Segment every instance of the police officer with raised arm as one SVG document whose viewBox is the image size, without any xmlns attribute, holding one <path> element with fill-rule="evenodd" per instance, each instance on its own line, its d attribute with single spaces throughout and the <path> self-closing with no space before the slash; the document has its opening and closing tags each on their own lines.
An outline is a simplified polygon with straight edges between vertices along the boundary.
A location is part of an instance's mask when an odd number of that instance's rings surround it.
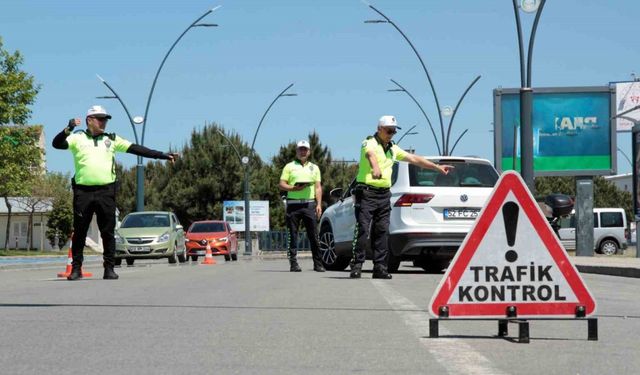
<svg viewBox="0 0 640 375">
<path fill-rule="evenodd" d="M 354 235 L 353 250 L 350 278 L 361 278 L 362 266 L 365 260 L 366 249 L 372 245 L 373 261 L 374 265 L 372 277 L 378 279 L 390 279 L 393 277 L 387 272 L 389 221 L 391 208 L 390 203 L 390 194 L 392 168 L 395 161 L 405 161 L 421 167 L 436 170 L 446 175 L 452 167 L 447 165 L 438 165 L 422 157 L 408 153 L 393 143 L 391 139 L 398 129 L 396 117 L 385 115 L 379 119 L 376 134 L 368 137 L 362 142 L 357 180 L 357 184 L 354 189 L 356 228 Z"/>
<path fill-rule="evenodd" d="M 322 199 L 321 176 L 318 166 L 308 160 L 310 153 L 310 143 L 306 140 L 302 140 L 297 143 L 295 160 L 284 166 L 279 183 L 280 189 L 287 192 L 286 205 L 286 223 L 288 231 L 288 255 L 291 272 L 300 272 L 301 270 L 297 261 L 297 237 L 300 220 L 304 224 L 310 244 L 315 272 L 325 272 L 320 255 L 318 242 L 317 221 L 322 212 Z"/>
<path fill-rule="evenodd" d="M 69 120 L 68 126 L 54 137 L 52 144 L 55 149 L 69 149 L 74 157 L 75 174 L 72 180 L 73 191 L 74 233 L 72 241 L 72 270 L 67 280 L 76 280 L 82 278 L 81 268 L 87 232 L 94 213 L 97 221 L 104 247 L 103 259 L 104 272 L 103 279 L 118 279 L 118 275 L 114 272 L 115 258 L 115 240 L 114 235 L 116 220 L 116 205 L 115 201 L 116 191 L 115 152 L 125 152 L 145 157 L 174 161 L 178 154 L 172 153 L 165 153 L 134 144 L 113 133 L 106 133 L 105 129 L 108 121 L 112 118 L 102 106 L 97 105 L 90 107 L 85 118 L 87 130 L 73 132 L 74 128 L 82 123 L 79 117 Z"/>
</svg>

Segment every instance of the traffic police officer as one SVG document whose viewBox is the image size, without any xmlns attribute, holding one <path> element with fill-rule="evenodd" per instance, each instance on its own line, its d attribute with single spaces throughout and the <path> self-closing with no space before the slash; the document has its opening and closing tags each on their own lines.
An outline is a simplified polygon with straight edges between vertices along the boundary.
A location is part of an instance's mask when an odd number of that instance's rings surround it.
<svg viewBox="0 0 640 375">
<path fill-rule="evenodd" d="M 87 232 L 94 213 L 97 217 L 97 221 L 104 247 L 103 260 L 104 272 L 103 279 L 118 279 L 118 275 L 114 272 L 115 256 L 115 240 L 114 235 L 116 219 L 116 205 L 115 201 L 116 189 L 115 152 L 126 152 L 145 157 L 174 161 L 177 154 L 160 152 L 130 142 L 112 133 L 105 133 L 107 122 L 112 116 L 101 106 L 92 106 L 87 113 L 86 120 L 87 130 L 73 132 L 74 128 L 80 124 L 80 118 L 69 120 L 68 126 L 53 138 L 52 146 L 57 149 L 70 149 L 74 158 L 75 174 L 72 180 L 73 191 L 74 231 L 72 246 L 72 270 L 67 280 L 76 280 L 82 278 L 81 268 Z"/>
<path fill-rule="evenodd" d="M 302 140 L 297 143 L 295 160 L 284 166 L 279 183 L 280 189 L 287 192 L 286 207 L 286 223 L 288 231 L 288 255 L 291 272 L 301 272 L 297 259 L 297 237 L 300 220 L 304 224 L 310 244 L 314 266 L 314 271 L 321 272 L 325 271 L 319 252 L 317 225 L 317 220 L 322 212 L 321 208 L 322 200 L 321 175 L 318 166 L 308 161 L 310 153 L 310 145 L 308 141 Z"/>
<path fill-rule="evenodd" d="M 447 165 L 438 165 L 422 157 L 408 153 L 393 143 L 391 139 L 399 128 L 395 117 L 386 115 L 381 117 L 378 122 L 377 132 L 372 136 L 367 137 L 362 143 L 357 180 L 354 190 L 356 227 L 354 235 L 353 255 L 350 278 L 360 278 L 367 248 L 372 246 L 374 268 L 372 277 L 379 279 L 392 279 L 387 270 L 389 220 L 391 208 L 390 203 L 390 193 L 392 169 L 394 162 L 403 160 L 421 167 L 436 170 L 446 175 L 452 167 Z"/>
</svg>

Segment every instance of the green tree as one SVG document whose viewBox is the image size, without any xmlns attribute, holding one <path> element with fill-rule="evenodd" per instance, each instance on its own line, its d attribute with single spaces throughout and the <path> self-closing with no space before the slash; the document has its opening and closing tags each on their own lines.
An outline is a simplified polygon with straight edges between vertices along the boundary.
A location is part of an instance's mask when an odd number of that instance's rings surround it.
<svg viewBox="0 0 640 375">
<path fill-rule="evenodd" d="M 127 214 L 135 211 L 136 205 L 136 172 L 135 167 L 128 169 L 124 168 L 121 163 L 116 162 L 117 189 L 116 194 L 116 205 L 119 212 L 120 218 L 122 218 Z"/>
<path fill-rule="evenodd" d="M 47 173 L 45 179 L 52 202 L 51 201 L 52 208 L 49 214 L 47 225 L 48 229 L 46 235 L 52 246 L 56 244 L 60 247 L 66 242 L 73 230 L 73 208 L 71 186 L 71 178 L 70 174 L 51 173 Z"/>
<path fill-rule="evenodd" d="M 31 113 L 29 106 L 35 102 L 35 99 L 40 89 L 40 85 L 36 85 L 34 81 L 34 77 L 21 70 L 23 62 L 23 58 L 19 51 L 16 51 L 12 54 L 4 49 L 2 39 L 0 36 L 0 124 L 25 124 L 30 117 Z"/>
<path fill-rule="evenodd" d="M 8 209 L 8 215 L 7 224 L 5 230 L 5 242 L 4 247 L 8 248 L 11 219 L 12 206 L 8 197 L 28 195 L 34 179 L 41 174 L 43 151 L 39 148 L 38 143 L 42 130 L 42 126 L 0 126 L 0 197 L 3 197 Z"/>
<path fill-rule="evenodd" d="M 8 208 L 8 217 L 6 230 L 5 249 L 8 245 L 11 216 L 11 206 L 8 197 L 12 195 L 21 195 L 25 193 L 30 180 L 42 159 L 37 144 L 36 131 L 38 138 L 43 128 L 32 128 L 23 132 L 14 127 L 0 126 L 0 197 L 3 197 Z M 0 36 L 0 124 L 25 124 L 29 118 L 31 113 L 29 105 L 33 104 L 40 87 L 34 83 L 34 77 L 20 69 L 24 59 L 18 50 L 11 54 L 3 48 L 3 42 Z"/>
<path fill-rule="evenodd" d="M 614 184 L 606 180 L 600 176 L 594 177 L 594 208 L 613 207 L 619 207 L 624 208 L 628 219 L 633 219 L 632 206 L 633 206 L 631 193 L 619 190 Z M 576 192 L 575 187 L 575 178 L 571 177 L 539 177 L 535 179 L 537 196 L 541 198 L 552 193 L 560 193 L 575 197 Z"/>
</svg>

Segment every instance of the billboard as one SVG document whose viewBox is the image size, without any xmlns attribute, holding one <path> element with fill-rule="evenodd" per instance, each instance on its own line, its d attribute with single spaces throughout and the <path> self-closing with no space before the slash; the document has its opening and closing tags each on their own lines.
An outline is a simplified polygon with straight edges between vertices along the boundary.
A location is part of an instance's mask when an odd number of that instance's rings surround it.
<svg viewBox="0 0 640 375">
<path fill-rule="evenodd" d="M 640 106 L 640 81 L 632 81 L 630 82 L 620 82 L 612 83 L 615 87 L 616 92 L 615 111 L 613 116 L 621 114 L 634 108 Z M 635 110 L 616 118 L 616 128 L 618 132 L 630 132 L 635 123 L 640 123 L 640 110 Z"/>
<path fill-rule="evenodd" d="M 533 160 L 535 176 L 585 176 L 614 174 L 616 170 L 616 141 L 614 123 L 610 116 L 614 111 L 615 89 L 607 87 L 570 87 L 566 88 L 533 88 L 532 126 L 533 130 Z M 520 170 L 520 102 L 519 89 L 494 89 L 494 157 L 496 168 L 500 171 L 511 170 Z"/>
<path fill-rule="evenodd" d="M 223 219 L 229 223 L 231 228 L 235 231 L 245 231 L 245 201 L 223 201 Z M 250 201 L 250 231 L 269 231 L 269 201 Z"/>
</svg>

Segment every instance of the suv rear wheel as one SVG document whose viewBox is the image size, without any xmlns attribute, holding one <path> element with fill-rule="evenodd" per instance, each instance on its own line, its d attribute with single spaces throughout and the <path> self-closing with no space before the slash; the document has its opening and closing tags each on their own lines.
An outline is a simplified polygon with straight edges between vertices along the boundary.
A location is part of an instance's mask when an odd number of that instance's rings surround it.
<svg viewBox="0 0 640 375">
<path fill-rule="evenodd" d="M 336 271 L 343 271 L 348 265 L 351 258 L 339 257 L 335 249 L 334 235 L 330 226 L 326 224 L 321 227 L 319 238 L 319 244 L 320 254 L 323 263 L 326 269 Z"/>
</svg>

